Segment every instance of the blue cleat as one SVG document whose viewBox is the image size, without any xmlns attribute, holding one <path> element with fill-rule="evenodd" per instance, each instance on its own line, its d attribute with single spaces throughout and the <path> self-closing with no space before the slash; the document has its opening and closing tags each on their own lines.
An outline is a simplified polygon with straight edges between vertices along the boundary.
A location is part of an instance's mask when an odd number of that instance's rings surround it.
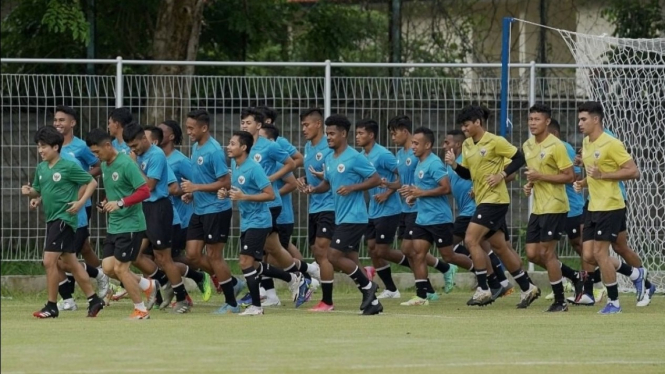
<svg viewBox="0 0 665 374">
<path fill-rule="evenodd" d="M 311 279 L 303 278 L 298 290 L 298 295 L 296 299 L 295 306 L 297 308 L 306 302 L 310 299 L 312 293 L 311 284 Z"/>
<path fill-rule="evenodd" d="M 622 312 L 622 310 L 620 306 L 616 306 L 613 302 L 609 301 L 603 309 L 598 312 L 599 314 L 606 315 L 613 314 L 617 314 Z"/>
<path fill-rule="evenodd" d="M 429 301 L 438 301 L 440 297 L 438 293 L 434 292 L 436 293 L 427 293 L 426 299 Z"/>
<path fill-rule="evenodd" d="M 642 300 L 644 298 L 646 290 L 645 289 L 645 284 L 646 272 L 644 268 L 637 268 L 638 273 L 638 277 L 633 282 L 633 283 L 635 287 L 637 296 L 637 300 L 638 302 Z"/>
<path fill-rule="evenodd" d="M 237 283 L 233 288 L 235 297 L 237 297 L 245 287 L 246 286 L 246 282 L 244 280 L 237 278 Z"/>
<path fill-rule="evenodd" d="M 451 264 L 449 269 L 446 273 L 442 274 L 444 275 L 444 283 L 445 281 L 444 289 L 444 293 L 446 294 L 450 293 L 453 289 L 455 285 L 455 277 L 458 269 L 456 265 Z"/>
<path fill-rule="evenodd" d="M 652 283 L 651 282 L 651 287 L 649 288 L 648 295 L 651 299 L 652 298 L 656 291 L 656 286 Z"/>
<path fill-rule="evenodd" d="M 238 301 L 238 303 L 241 307 L 246 308 L 251 305 L 252 305 L 252 299 L 250 293 L 246 293 L 246 295 Z"/>
<path fill-rule="evenodd" d="M 213 314 L 219 314 L 217 315 L 224 314 L 233 314 L 240 313 L 240 306 L 230 306 L 230 305 L 225 303 L 225 304 L 220 307 L 220 308 L 213 312 Z"/>
</svg>

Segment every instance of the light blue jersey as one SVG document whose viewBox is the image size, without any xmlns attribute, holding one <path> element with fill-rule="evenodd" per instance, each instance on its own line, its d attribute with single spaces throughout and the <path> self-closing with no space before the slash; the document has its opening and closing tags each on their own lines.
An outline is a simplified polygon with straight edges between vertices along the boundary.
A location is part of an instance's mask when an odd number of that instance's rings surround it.
<svg viewBox="0 0 665 374">
<path fill-rule="evenodd" d="M 297 153 L 297 149 L 285 138 L 280 136 L 275 139 L 275 142 L 283 149 L 287 152 L 290 157 L 291 155 L 291 157 Z"/>
<path fill-rule="evenodd" d="M 569 211 L 567 215 L 569 217 L 573 217 L 581 215 L 583 212 L 584 199 L 582 194 L 575 192 L 574 188 L 572 183 L 565 185 L 566 193 L 568 198 L 569 204 Z M 576 156 L 576 152 L 572 146 L 572 145 L 564 141 L 563 143 L 566 148 L 569 158 L 573 163 Z M 582 170 L 580 166 L 574 166 L 574 173 L 577 175 L 581 174 Z"/>
<path fill-rule="evenodd" d="M 190 181 L 195 184 L 210 184 L 215 182 L 220 178 L 228 174 L 229 170 L 224 155 L 222 148 L 214 138 L 210 137 L 204 145 L 199 146 L 198 142 L 192 146 L 191 163 L 191 177 Z M 217 199 L 217 192 L 204 192 L 198 191 L 193 193 L 193 213 L 200 215 L 222 212 L 232 208 L 230 199 Z"/>
<path fill-rule="evenodd" d="M 255 162 L 253 159 L 247 158 L 243 164 L 238 166 L 235 161 L 235 159 L 231 160 L 232 178 L 232 186 L 241 190 L 244 194 L 251 195 L 255 195 L 271 184 L 264 170 L 259 163 Z M 272 227 L 272 217 L 267 202 L 238 201 L 238 209 L 240 213 L 240 231 L 244 232 L 249 229 L 264 229 Z"/>
<path fill-rule="evenodd" d="M 131 149 L 129 147 L 126 142 L 120 143 L 116 140 L 118 139 L 113 139 L 112 142 L 112 146 L 120 153 L 124 153 L 122 154 L 128 155 L 131 153 Z"/>
<path fill-rule="evenodd" d="M 79 164 L 84 170 L 89 172 L 90 168 L 98 163 L 99 159 L 95 156 L 85 142 L 78 137 L 74 136 L 72 140 L 69 144 L 62 146 L 61 155 L 66 153 L 76 158 Z M 91 206 L 91 198 L 86 201 L 85 207 Z"/>
<path fill-rule="evenodd" d="M 157 182 L 150 193 L 150 197 L 145 201 L 150 202 L 154 202 L 160 199 L 168 197 L 168 177 L 169 169 L 165 154 L 159 147 L 153 144 L 141 155 L 137 156 L 137 162 L 140 168 L 146 177 L 156 180 Z"/>
<path fill-rule="evenodd" d="M 416 224 L 421 225 L 433 225 L 453 222 L 452 212 L 447 199 L 445 195 L 433 197 L 421 197 L 416 200 L 417 213 Z M 431 190 L 439 186 L 441 180 L 448 177 L 448 173 L 446 168 L 440 158 L 432 152 L 425 160 L 421 160 L 418 165 L 414 174 L 414 182 L 415 186 L 422 190 Z"/>
<path fill-rule="evenodd" d="M 336 225 L 345 224 L 364 224 L 368 223 L 368 215 L 363 191 L 354 191 L 344 196 L 335 193 L 339 188 L 361 183 L 376 173 L 376 169 L 370 164 L 369 160 L 351 147 L 347 147 L 345 151 L 336 158 L 334 153 L 329 154 L 325 161 L 325 168 L 324 177 L 328 182 L 333 193 L 334 208 Z"/>
<path fill-rule="evenodd" d="M 88 227 L 88 219 L 87 214 L 85 208 L 81 208 L 77 214 L 77 228 Z M 67 160 L 71 161 L 75 163 L 79 166 L 82 167 L 80 160 L 78 159 L 69 152 L 61 152 L 61 158 Z M 85 170 L 87 169 L 82 168 Z M 64 151 L 64 146 L 63 149 Z"/>
<path fill-rule="evenodd" d="M 281 196 L 282 202 L 282 208 L 276 222 L 278 224 L 294 224 L 294 213 L 293 208 L 292 193 L 288 193 Z M 286 139 L 282 137 L 279 137 L 274 141 L 291 156 L 295 155 L 297 153 L 297 149 Z M 278 191 L 286 184 L 281 178 L 275 182 Z M 278 169 L 284 165 L 280 163 Z M 288 173 L 287 176 L 292 176 L 292 173 Z"/>
<path fill-rule="evenodd" d="M 311 173 L 310 167 L 317 171 L 323 171 L 323 166 L 328 155 L 332 154 L 333 150 L 329 148 L 323 137 L 316 145 L 312 145 L 311 141 L 308 141 L 305 146 L 304 162 L 304 166 L 307 184 L 314 187 L 318 186 L 322 181 Z M 332 189 L 325 193 L 309 195 L 309 214 L 312 214 L 327 211 L 334 211 L 333 194 Z"/>
<path fill-rule="evenodd" d="M 173 219 L 172 226 L 179 225 L 182 227 L 182 223 L 177 210 L 174 204 L 174 197 L 169 195 L 169 199 L 172 205 L 173 209 Z M 168 166 L 168 177 L 167 186 L 171 185 L 173 183 L 177 183 L 177 179 L 170 166 Z"/>
<path fill-rule="evenodd" d="M 387 149 L 376 142 L 369 153 L 362 153 L 367 157 L 371 164 L 376 170 L 380 178 L 385 179 L 389 182 L 393 182 L 397 180 L 396 174 L 398 165 L 396 157 Z M 369 202 L 368 215 L 370 219 L 396 215 L 401 214 L 402 208 L 399 193 L 395 192 L 391 194 L 385 202 L 381 203 L 377 203 L 373 196 L 385 193 L 388 189 L 378 186 L 369 190 Z"/>
<path fill-rule="evenodd" d="M 414 182 L 414 175 L 419 159 L 414 154 L 412 149 L 405 150 L 404 148 L 400 148 L 397 152 L 396 156 L 398 164 L 398 169 L 400 180 L 402 185 L 412 185 Z M 402 212 L 407 213 L 412 213 L 417 212 L 415 204 L 412 206 L 406 203 L 405 199 L 400 197 L 402 204 Z"/>
<path fill-rule="evenodd" d="M 472 217 L 476 209 L 475 200 L 469 195 L 473 188 L 473 182 L 462 178 L 453 170 L 451 166 L 447 165 L 447 171 L 450 182 L 452 192 L 457 208 L 457 216 L 468 217 Z M 456 160 L 457 164 L 462 164 L 463 157 L 461 153 Z"/>
<path fill-rule="evenodd" d="M 289 157 L 289 154 L 280 145 L 261 136 L 260 135 L 252 147 L 250 152 L 249 157 L 261 165 L 267 175 L 270 176 L 280 169 Z M 275 182 L 272 183 L 274 192 L 276 197 L 274 201 L 268 203 L 268 207 L 273 207 L 282 206 L 282 200 Z"/>
<path fill-rule="evenodd" d="M 167 161 L 175 177 L 178 184 L 182 183 L 182 179 L 191 180 L 191 170 L 192 170 L 190 161 L 183 153 L 178 150 L 175 150 L 167 157 Z M 181 227 L 184 228 L 188 227 L 191 216 L 193 212 L 193 205 L 184 203 L 180 197 L 172 197 L 173 204 L 179 215 L 181 223 Z"/>
</svg>

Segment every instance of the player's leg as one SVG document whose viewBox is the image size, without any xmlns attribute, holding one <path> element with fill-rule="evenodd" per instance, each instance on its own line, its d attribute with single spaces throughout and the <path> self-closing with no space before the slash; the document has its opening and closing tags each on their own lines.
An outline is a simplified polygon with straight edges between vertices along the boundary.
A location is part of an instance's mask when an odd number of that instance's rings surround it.
<svg viewBox="0 0 665 374">
<path fill-rule="evenodd" d="M 470 254 L 478 285 L 477 289 L 473 296 L 467 303 L 467 305 L 476 305 L 481 306 L 486 305 L 492 302 L 492 297 L 487 280 L 487 269 L 490 265 L 486 259 L 485 253 L 481 245 L 481 242 L 489 231 L 487 227 L 472 221 L 469 225 L 467 229 L 464 241 L 466 247 Z"/>
<path fill-rule="evenodd" d="M 145 236 L 144 232 L 116 234 L 114 240 L 114 257 L 112 261 L 113 272 L 123 284 L 130 298 L 134 304 L 134 312 L 130 315 L 130 319 L 149 319 L 149 313 L 142 299 L 140 291 L 139 279 L 130 269 L 131 262 L 136 260 L 140 249 L 142 240 Z M 149 283 L 147 279 L 143 278 L 140 282 Z"/>
<path fill-rule="evenodd" d="M 263 310 L 261 304 L 259 286 L 260 288 L 260 279 L 263 268 L 261 261 L 264 256 L 264 248 L 267 235 L 270 233 L 271 229 L 249 229 L 241 233 L 240 239 L 241 247 L 239 258 L 239 264 L 246 280 L 248 289 L 251 296 L 251 304 L 241 315 L 251 316 L 254 315 L 263 315 Z"/>
<path fill-rule="evenodd" d="M 630 278 L 638 291 L 641 286 L 641 282 L 644 282 L 643 292 L 638 292 L 637 306 L 646 306 L 650 304 L 651 298 L 655 292 L 656 288 L 650 281 L 647 276 L 647 271 L 642 262 L 641 258 L 629 246 L 627 238 L 627 232 L 624 225 L 622 225 L 622 230 L 618 235 L 616 242 L 611 245 L 614 251 L 624 259 L 625 264 L 620 264 L 617 268 L 617 272 Z M 635 277 L 635 273 L 638 273 L 641 272 L 641 280 L 639 276 Z"/>
<path fill-rule="evenodd" d="M 609 250 L 611 243 L 615 241 L 620 231 L 621 223 L 626 213 L 622 210 L 613 210 L 615 211 L 593 212 L 589 212 L 592 218 L 595 223 L 593 247 L 593 256 L 601 271 L 603 283 L 607 289 L 608 297 L 608 301 L 606 305 L 600 312 L 602 314 L 610 314 L 622 312 L 618 298 L 618 289 L 615 264 L 610 255 Z"/>
<path fill-rule="evenodd" d="M 392 277 L 391 270 L 391 263 L 400 264 L 404 263 L 405 257 L 400 250 L 392 250 L 392 246 L 400 219 L 400 215 L 389 216 L 371 219 L 367 230 L 366 237 L 368 240 L 368 247 L 372 261 L 378 275 L 385 285 L 385 289 L 378 297 L 379 299 L 386 298 L 397 298 L 401 297 Z M 408 259 L 406 262 L 408 267 Z"/>
<path fill-rule="evenodd" d="M 83 267 L 79 263 L 74 251 L 70 252 L 66 252 L 61 255 L 62 260 L 71 271 L 87 299 L 88 303 L 88 317 L 96 317 L 99 312 L 103 309 L 104 303 L 102 299 L 95 293 L 90 281 L 88 274 Z"/>
<path fill-rule="evenodd" d="M 320 212 L 318 213 L 309 214 L 308 221 L 308 239 L 314 257 L 320 268 L 320 274 L 322 294 L 322 299 L 317 305 L 309 310 L 319 312 L 333 311 L 333 291 L 334 269 L 328 258 L 328 253 L 335 227 L 334 220 L 334 212 Z"/>
<path fill-rule="evenodd" d="M 187 233 L 185 249 L 185 253 L 189 263 L 194 267 L 203 270 L 213 276 L 215 273 L 210 263 L 207 255 L 203 253 L 206 239 L 210 240 L 213 238 L 207 238 L 204 226 L 204 215 L 193 214 L 191 217 L 189 226 L 187 229 Z"/>
</svg>

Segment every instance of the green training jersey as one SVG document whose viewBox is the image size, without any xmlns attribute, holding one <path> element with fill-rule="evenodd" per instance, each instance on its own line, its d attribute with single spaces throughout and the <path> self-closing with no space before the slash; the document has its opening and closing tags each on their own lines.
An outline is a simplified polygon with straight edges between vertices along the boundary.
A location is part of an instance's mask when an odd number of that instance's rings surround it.
<svg viewBox="0 0 665 374">
<path fill-rule="evenodd" d="M 32 186 L 41 196 L 47 223 L 60 219 L 76 231 L 78 226 L 78 215 L 66 212 L 70 207 L 69 203 L 74 202 L 78 200 L 78 193 L 80 186 L 89 183 L 92 179 L 91 175 L 74 162 L 60 158 L 51 168 L 46 161 L 40 163 L 37 167 Z"/>
<path fill-rule="evenodd" d="M 101 163 L 102 174 L 107 201 L 118 201 L 133 194 L 137 189 L 146 183 L 138 166 L 128 155 L 118 153 L 116 159 L 109 165 L 105 162 Z M 107 232 L 110 234 L 116 234 L 142 231 L 146 230 L 146 225 L 141 203 L 128 207 L 122 208 L 108 214 L 108 227 Z"/>
</svg>

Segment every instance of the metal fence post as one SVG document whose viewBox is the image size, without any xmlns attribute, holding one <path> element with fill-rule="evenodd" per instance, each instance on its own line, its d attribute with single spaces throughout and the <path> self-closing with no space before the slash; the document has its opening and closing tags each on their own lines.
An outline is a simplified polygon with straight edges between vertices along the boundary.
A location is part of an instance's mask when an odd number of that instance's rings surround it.
<svg viewBox="0 0 665 374">
<path fill-rule="evenodd" d="M 531 61 L 529 68 L 529 106 L 533 106 L 536 102 L 536 65 L 535 61 Z M 532 212 L 533 200 L 533 194 L 529 196 L 528 203 L 528 218 Z M 533 272 L 535 269 L 533 262 L 529 262 L 528 269 L 529 272 Z M 525 255 L 526 257 L 526 250 Z"/>
<path fill-rule="evenodd" d="M 331 115 L 331 84 L 332 86 L 331 79 L 331 61 L 326 59 L 325 64 L 324 91 L 324 117 L 326 118 Z"/>
<path fill-rule="evenodd" d="M 122 72 L 123 64 L 123 60 L 121 56 L 118 56 L 116 60 L 116 83 L 115 108 L 119 108 L 123 106 L 123 76 Z"/>
</svg>

